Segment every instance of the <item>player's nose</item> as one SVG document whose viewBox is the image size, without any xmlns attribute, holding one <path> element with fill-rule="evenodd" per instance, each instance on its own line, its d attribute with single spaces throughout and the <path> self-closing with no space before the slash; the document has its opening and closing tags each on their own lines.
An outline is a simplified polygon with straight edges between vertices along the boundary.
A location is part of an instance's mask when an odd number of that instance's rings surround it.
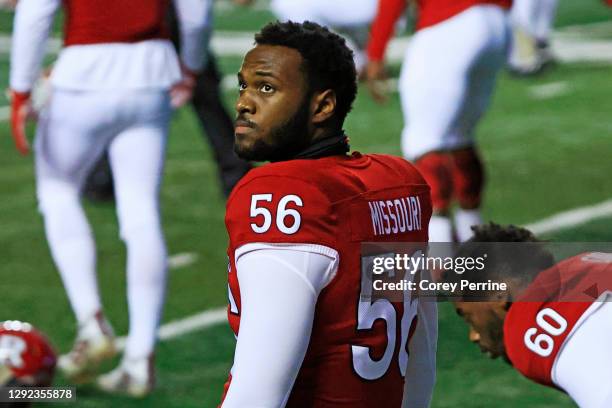
<svg viewBox="0 0 612 408">
<path fill-rule="evenodd" d="M 477 332 L 472 328 L 470 328 L 469 334 L 469 338 L 471 342 L 478 343 L 480 340 L 480 334 Z"/>
<path fill-rule="evenodd" d="M 236 102 L 235 109 L 238 114 L 243 114 L 247 113 L 254 114 L 255 112 L 255 105 L 251 98 L 249 97 L 247 92 L 242 92 L 244 93 L 240 94 Z"/>
</svg>

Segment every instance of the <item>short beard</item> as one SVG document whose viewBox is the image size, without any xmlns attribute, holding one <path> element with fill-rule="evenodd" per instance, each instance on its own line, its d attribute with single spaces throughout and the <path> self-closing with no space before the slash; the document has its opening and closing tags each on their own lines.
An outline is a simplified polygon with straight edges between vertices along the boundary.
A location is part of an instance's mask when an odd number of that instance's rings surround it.
<svg viewBox="0 0 612 408">
<path fill-rule="evenodd" d="M 293 116 L 285 123 L 271 130 L 270 135 L 271 144 L 260 139 L 247 149 L 242 149 L 239 144 L 234 143 L 234 152 L 241 158 L 248 161 L 279 161 L 288 160 L 294 157 L 303 150 L 310 144 L 310 140 L 308 128 L 309 116 L 309 104 L 304 102 Z"/>
</svg>

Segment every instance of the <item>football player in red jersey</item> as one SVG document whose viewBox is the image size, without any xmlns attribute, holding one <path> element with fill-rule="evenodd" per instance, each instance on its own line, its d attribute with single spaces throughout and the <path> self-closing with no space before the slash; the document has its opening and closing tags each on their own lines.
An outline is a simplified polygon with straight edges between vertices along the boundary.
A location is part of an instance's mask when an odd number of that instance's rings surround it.
<svg viewBox="0 0 612 408">
<path fill-rule="evenodd" d="M 399 88 L 404 118 L 404 126 L 401 143 L 404 157 L 413 160 L 431 187 L 434 215 L 430 223 L 430 240 L 434 242 L 451 242 L 453 237 L 451 215 L 451 208 L 455 202 L 458 206 L 454 214 L 454 225 L 457 239 L 462 242 L 471 236 L 470 226 L 481 223 L 480 211 L 481 199 L 485 176 L 482 163 L 474 142 L 474 129 L 489 105 L 498 72 L 504 65 L 510 40 L 507 15 L 512 0 L 420 0 L 416 2 L 418 10 L 416 30 L 405 56 L 400 77 Z M 396 27 L 396 23 L 408 4 L 408 0 L 379 0 L 378 14 L 372 25 L 368 53 L 369 62 L 366 71 L 370 89 L 376 90 L 376 80 L 384 76 L 383 60 L 386 47 Z"/>
<path fill-rule="evenodd" d="M 159 196 L 171 102 L 182 102 L 189 93 L 190 76 L 203 65 L 203 47 L 199 46 L 205 30 L 206 4 L 199 0 L 174 0 L 182 25 L 183 45 L 180 62 L 170 41 L 164 21 L 168 5 L 167 0 L 109 0 L 102 2 L 90 0 L 19 0 L 16 10 L 11 53 L 12 131 L 18 149 L 25 154 L 29 148 L 25 135 L 25 121 L 30 110 L 30 93 L 40 70 L 46 42 L 55 13 L 62 7 L 65 15 L 64 44 L 50 78 L 52 90 L 50 100 L 40 115 L 35 144 L 37 194 L 40 210 L 44 217 L 47 240 L 78 322 L 78 334 L 72 351 L 58 359 L 58 367 L 69 378 L 76 381 L 88 377 L 99 361 L 114 356 L 115 348 L 112 330 L 104 317 L 96 279 L 96 259 L 93 235 L 80 201 L 80 190 L 86 175 L 105 149 L 109 149 L 114 176 L 121 236 L 127 245 L 127 273 L 130 328 L 122 361 L 117 369 L 99 378 L 98 385 L 107 391 L 124 391 L 137 397 L 148 393 L 153 387 L 153 351 L 164 298 L 167 258 L 159 211 Z"/>
<path fill-rule="evenodd" d="M 406 406 L 425 407 L 429 404 L 435 377 L 435 354 L 437 334 L 437 305 L 403 294 L 404 301 L 371 300 L 372 285 L 361 276 L 361 242 L 426 242 L 431 206 L 428 186 L 415 168 L 403 159 L 385 155 L 347 154 L 350 148 L 342 126 L 357 93 L 356 72 L 352 54 L 341 37 L 314 23 L 269 23 L 255 38 L 255 47 L 246 54 L 238 76 L 240 93 L 236 103 L 235 150 L 244 159 L 273 162 L 254 169 L 240 181 L 227 201 L 226 224 L 229 235 L 229 296 L 228 319 L 237 339 L 234 361 L 221 404 L 223 408 L 254 406 L 269 407 L 402 407 L 403 391 Z"/>
<path fill-rule="evenodd" d="M 460 256 L 480 256 L 487 252 L 487 268 L 478 274 L 478 280 L 502 280 L 508 283 L 509 289 L 503 293 L 490 291 L 483 299 L 480 293 L 462 292 L 461 300 L 454 302 L 457 313 L 470 325 L 469 338 L 492 358 L 502 356 L 522 374 L 533 381 L 565 391 L 581 408 L 604 408 L 612 406 L 612 353 L 609 348 L 612 343 L 612 253 L 590 252 L 571 257 L 555 264 L 552 254 L 541 246 L 533 234 L 522 228 L 490 224 L 474 228 L 475 236 L 458 250 Z M 522 256 L 516 256 L 520 251 L 506 249 L 501 245 L 496 249 L 491 246 L 478 246 L 479 242 L 492 243 L 527 243 Z M 470 295 L 476 295 L 480 301 L 469 300 Z M 456 274 L 450 273 L 447 278 L 456 279 Z"/>
</svg>

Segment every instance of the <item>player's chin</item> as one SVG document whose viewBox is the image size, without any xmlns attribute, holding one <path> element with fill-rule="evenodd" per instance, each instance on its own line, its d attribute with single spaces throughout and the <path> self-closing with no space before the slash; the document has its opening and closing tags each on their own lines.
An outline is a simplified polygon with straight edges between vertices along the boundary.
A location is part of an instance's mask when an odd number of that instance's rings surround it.
<svg viewBox="0 0 612 408">
<path fill-rule="evenodd" d="M 258 142 L 256 137 L 250 134 L 241 134 L 235 133 L 234 152 L 241 158 L 248 161 L 263 161 L 267 160 L 265 152 L 266 149 L 262 149 L 261 143 Z"/>
</svg>

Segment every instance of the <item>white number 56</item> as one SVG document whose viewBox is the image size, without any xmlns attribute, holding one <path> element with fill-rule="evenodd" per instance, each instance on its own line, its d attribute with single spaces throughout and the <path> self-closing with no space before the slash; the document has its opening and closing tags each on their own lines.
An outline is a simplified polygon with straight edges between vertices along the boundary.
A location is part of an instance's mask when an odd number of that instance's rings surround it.
<svg viewBox="0 0 612 408">
<path fill-rule="evenodd" d="M 290 235 L 295 233 L 299 230 L 301 223 L 301 214 L 295 209 L 287 208 L 288 203 L 292 203 L 299 207 L 303 207 L 303 201 L 298 195 L 286 195 L 279 201 L 276 213 L 276 225 L 279 231 L 285 234 Z M 263 223 L 259 224 L 252 222 L 251 227 L 254 232 L 260 234 L 267 232 L 270 228 L 272 224 L 272 215 L 268 208 L 258 205 L 260 201 L 271 203 L 274 195 L 270 194 L 256 194 L 252 196 L 250 211 L 250 217 L 255 218 L 259 216 L 263 216 Z M 292 223 L 287 225 L 286 218 L 292 218 Z"/>
</svg>

